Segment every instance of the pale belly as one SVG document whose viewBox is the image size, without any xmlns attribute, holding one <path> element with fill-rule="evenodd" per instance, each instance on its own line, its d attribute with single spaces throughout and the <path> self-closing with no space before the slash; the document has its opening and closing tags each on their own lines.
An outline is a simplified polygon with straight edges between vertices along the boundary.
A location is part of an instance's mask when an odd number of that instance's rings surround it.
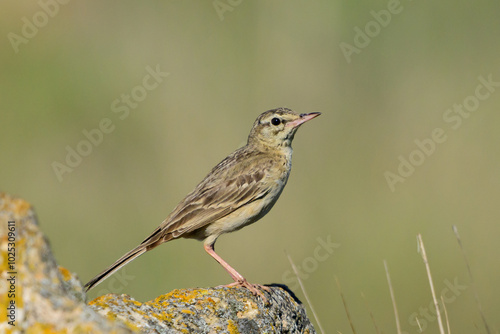
<svg viewBox="0 0 500 334">
<path fill-rule="evenodd" d="M 182 237 L 192 238 L 200 240 L 205 240 L 204 244 L 212 244 L 220 235 L 238 230 L 257 221 L 268 213 L 276 202 L 280 195 L 287 180 L 284 180 L 283 184 L 278 185 L 275 190 L 263 198 L 246 205 L 226 216 L 213 222 L 189 235 L 183 235 Z"/>
</svg>

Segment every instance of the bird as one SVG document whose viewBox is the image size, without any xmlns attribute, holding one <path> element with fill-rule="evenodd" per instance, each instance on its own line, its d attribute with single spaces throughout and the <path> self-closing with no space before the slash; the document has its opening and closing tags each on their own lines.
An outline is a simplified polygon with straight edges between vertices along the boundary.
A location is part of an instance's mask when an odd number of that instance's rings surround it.
<svg viewBox="0 0 500 334">
<path fill-rule="evenodd" d="M 299 114 L 287 108 L 276 108 L 262 113 L 256 119 L 248 137 L 247 144 L 233 152 L 213 168 L 205 178 L 181 201 L 161 224 L 142 242 L 88 282 L 84 287 L 87 292 L 134 259 L 164 243 L 179 238 L 188 238 L 203 241 L 205 251 L 217 261 L 231 276 L 235 282 L 224 286 L 244 287 L 266 300 L 260 289 L 270 291 L 267 287 L 249 282 L 215 252 L 215 241 L 223 234 L 236 231 L 257 221 L 269 212 L 280 196 L 288 180 L 291 169 L 292 149 L 291 145 L 297 130 L 301 125 L 322 113 L 316 112 Z"/>
</svg>

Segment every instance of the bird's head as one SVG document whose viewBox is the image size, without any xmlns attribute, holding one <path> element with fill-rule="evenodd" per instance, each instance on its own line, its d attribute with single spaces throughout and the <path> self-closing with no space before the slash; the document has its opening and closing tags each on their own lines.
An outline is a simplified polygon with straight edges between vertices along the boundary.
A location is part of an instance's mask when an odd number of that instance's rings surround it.
<svg viewBox="0 0 500 334">
<path fill-rule="evenodd" d="M 298 114 L 291 110 L 286 108 L 279 108 L 264 112 L 255 121 L 247 141 L 249 145 L 262 145 L 273 148 L 288 147 L 290 146 L 296 132 L 300 125 L 320 115 L 322 113 L 316 112 L 305 114 Z"/>
</svg>

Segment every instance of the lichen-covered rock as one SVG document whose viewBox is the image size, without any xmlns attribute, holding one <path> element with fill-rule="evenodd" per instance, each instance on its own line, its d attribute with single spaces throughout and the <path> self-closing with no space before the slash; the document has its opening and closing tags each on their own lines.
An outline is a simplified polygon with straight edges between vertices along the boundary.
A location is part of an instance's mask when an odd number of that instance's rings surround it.
<svg viewBox="0 0 500 334">
<path fill-rule="evenodd" d="M 29 203 L 21 199 L 13 198 L 6 194 L 0 194 L 0 304 L 2 308 L 0 312 L 0 333 L 54 333 L 58 332 L 105 333 L 132 333 L 129 329 L 122 324 L 110 321 L 99 315 L 85 304 L 82 286 L 78 279 L 66 269 L 58 267 L 51 252 L 48 242 L 39 229 L 34 212 Z"/>
<path fill-rule="evenodd" d="M 99 297 L 90 302 L 90 306 L 101 314 L 113 319 L 119 319 L 134 329 L 139 329 L 144 333 L 243 333 L 247 334 L 270 333 L 315 333 L 314 329 L 301 305 L 284 289 L 278 286 L 271 286 L 271 293 L 266 293 L 269 303 L 265 304 L 261 299 L 252 295 L 246 288 L 229 288 L 223 287 L 207 289 L 195 289 L 175 290 L 152 301 L 141 303 L 126 295 L 118 295 L 110 294 Z"/>
<path fill-rule="evenodd" d="M 0 193 L 0 306 L 0 333 L 130 333 L 134 332 L 155 333 L 315 333 L 302 305 L 284 286 L 271 286 L 271 292 L 265 292 L 269 303 L 267 304 L 244 288 L 224 288 L 175 290 L 152 301 L 141 303 L 126 295 L 107 295 L 99 297 L 87 305 L 82 285 L 77 276 L 64 268 L 58 267 L 45 237 L 39 229 L 33 209 L 26 201 Z"/>
</svg>

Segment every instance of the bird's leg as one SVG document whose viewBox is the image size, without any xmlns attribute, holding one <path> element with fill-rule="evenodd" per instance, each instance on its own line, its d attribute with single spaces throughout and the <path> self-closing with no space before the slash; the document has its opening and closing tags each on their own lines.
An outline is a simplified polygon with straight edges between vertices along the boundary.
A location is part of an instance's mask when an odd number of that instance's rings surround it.
<svg viewBox="0 0 500 334">
<path fill-rule="evenodd" d="M 223 266 L 225 270 L 229 273 L 235 282 L 243 281 L 247 280 L 233 268 L 217 254 L 216 253 L 214 249 L 214 244 L 210 244 L 208 245 L 204 245 L 204 248 L 208 254 L 212 256 L 217 262 Z"/>
<path fill-rule="evenodd" d="M 264 295 L 259 289 L 263 289 L 269 292 L 272 291 L 268 287 L 260 285 L 255 285 L 250 283 L 239 273 L 233 268 L 217 254 L 215 252 L 214 247 L 214 243 L 209 244 L 204 244 L 204 248 L 208 254 L 214 258 L 218 263 L 222 265 L 225 270 L 229 273 L 235 282 L 224 286 L 226 287 L 241 286 L 246 288 L 251 291 L 254 295 L 258 295 L 267 303 L 267 299 Z"/>
</svg>

